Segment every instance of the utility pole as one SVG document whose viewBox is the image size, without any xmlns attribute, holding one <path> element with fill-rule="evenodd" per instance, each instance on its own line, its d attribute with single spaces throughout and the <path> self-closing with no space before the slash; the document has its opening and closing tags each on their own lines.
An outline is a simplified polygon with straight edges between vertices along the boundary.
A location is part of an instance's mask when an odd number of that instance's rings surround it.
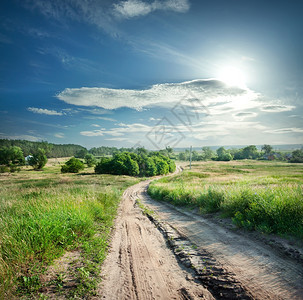
<svg viewBox="0 0 303 300">
<path fill-rule="evenodd" d="M 192 155 L 192 146 L 190 146 L 190 171 L 191 169 Z"/>
</svg>

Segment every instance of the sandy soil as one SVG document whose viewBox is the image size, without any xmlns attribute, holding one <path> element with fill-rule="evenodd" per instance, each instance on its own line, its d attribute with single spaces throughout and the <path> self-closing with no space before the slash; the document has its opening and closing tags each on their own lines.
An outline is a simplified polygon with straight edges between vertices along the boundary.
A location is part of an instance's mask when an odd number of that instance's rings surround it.
<svg viewBox="0 0 303 300">
<path fill-rule="evenodd" d="M 97 298 L 110 299 L 263 299 L 303 299 L 303 266 L 301 262 L 289 257 L 250 235 L 244 235 L 220 225 L 217 222 L 154 200 L 147 196 L 146 191 L 149 181 L 145 181 L 129 188 L 124 193 L 112 238 L 110 250 L 102 269 L 103 280 L 98 290 Z M 148 207 L 156 212 L 157 218 L 144 216 L 135 203 L 138 198 Z M 163 230 L 159 230 L 159 224 L 165 225 L 171 235 L 163 234 Z"/>
<path fill-rule="evenodd" d="M 201 285 L 194 282 L 191 274 L 184 270 L 166 244 L 164 237 L 150 220 L 142 214 L 141 210 L 135 205 L 138 198 L 138 192 L 146 188 L 147 182 L 142 182 L 127 189 L 124 193 L 112 240 L 111 248 L 102 269 L 102 274 L 103 280 L 98 291 L 99 296 L 96 298 L 111 299 L 214 299 L 210 293 Z"/>
</svg>

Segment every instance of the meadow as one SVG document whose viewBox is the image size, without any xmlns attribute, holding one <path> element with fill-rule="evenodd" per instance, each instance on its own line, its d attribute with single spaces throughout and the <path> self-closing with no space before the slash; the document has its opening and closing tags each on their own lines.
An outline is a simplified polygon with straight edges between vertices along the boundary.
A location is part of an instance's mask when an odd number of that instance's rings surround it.
<svg viewBox="0 0 303 300">
<path fill-rule="evenodd" d="M 222 217 L 229 218 L 238 226 L 251 230 L 256 230 L 266 233 L 273 233 L 288 237 L 296 237 L 303 241 L 303 164 L 248 160 L 241 161 L 221 162 L 213 161 L 194 163 L 191 170 L 187 166 L 183 172 L 174 176 L 162 178 L 150 184 L 148 192 L 154 199 L 166 201 L 174 205 L 198 208 L 201 214 L 218 214 Z"/>
<path fill-rule="evenodd" d="M 85 297 L 89 294 L 93 294 L 98 280 L 99 268 L 105 257 L 107 249 L 109 235 L 123 191 L 129 186 L 137 183 L 140 179 L 128 176 L 98 175 L 94 174 L 93 168 L 86 168 L 81 174 L 60 174 L 60 165 L 56 161 L 52 161 L 41 171 L 35 171 L 28 167 L 22 167 L 21 172 L 10 174 L 0 174 L 0 299 L 9 299 L 35 296 L 44 299 L 40 291 L 44 289 L 41 279 L 51 263 L 68 251 L 79 251 L 82 257 L 81 267 L 75 275 L 79 277 L 77 285 L 69 291 L 69 297 Z"/>
</svg>

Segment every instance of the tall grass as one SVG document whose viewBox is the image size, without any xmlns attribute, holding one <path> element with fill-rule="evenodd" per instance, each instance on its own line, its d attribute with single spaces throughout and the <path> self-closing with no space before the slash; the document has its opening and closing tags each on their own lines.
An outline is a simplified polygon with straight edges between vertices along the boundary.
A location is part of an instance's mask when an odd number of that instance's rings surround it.
<svg viewBox="0 0 303 300">
<path fill-rule="evenodd" d="M 276 164 L 252 163 L 247 166 L 247 162 L 235 165 L 217 162 L 218 163 L 205 163 L 196 165 L 196 172 L 190 172 L 186 171 L 182 174 L 168 178 L 164 178 L 150 184 L 148 192 L 153 198 L 170 202 L 175 205 L 184 206 L 198 207 L 202 213 L 211 213 L 220 212 L 223 216 L 232 218 L 233 222 L 239 226 L 268 233 L 276 233 L 286 235 L 292 235 L 303 239 L 303 193 L 302 188 L 303 178 L 301 165 Z M 207 169 L 207 174 L 202 175 Z M 249 168 L 254 172 L 248 172 Z"/>
<path fill-rule="evenodd" d="M 107 175 L 103 176 L 89 175 L 85 176 L 73 175 L 58 175 L 52 172 L 43 174 L 48 178 L 41 178 L 41 173 L 21 173 L 9 178 L 1 178 L 0 195 L 0 298 L 9 299 L 15 295 L 34 292 L 40 288 L 39 275 L 50 262 L 62 255 L 64 251 L 80 247 L 85 247 L 87 252 L 97 250 L 89 248 L 89 241 L 96 243 L 95 234 L 99 233 L 98 250 L 98 259 L 104 259 L 105 255 L 108 235 L 119 203 L 122 191 L 128 186 L 136 182 L 136 179 L 124 176 L 120 177 Z"/>
</svg>

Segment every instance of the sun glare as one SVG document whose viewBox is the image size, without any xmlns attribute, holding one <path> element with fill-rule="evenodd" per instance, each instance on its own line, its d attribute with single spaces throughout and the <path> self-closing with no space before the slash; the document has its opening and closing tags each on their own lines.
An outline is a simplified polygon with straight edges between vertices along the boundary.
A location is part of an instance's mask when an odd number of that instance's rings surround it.
<svg viewBox="0 0 303 300">
<path fill-rule="evenodd" d="M 223 69 L 219 75 L 219 77 L 218 79 L 222 81 L 226 84 L 230 86 L 245 87 L 246 87 L 245 81 L 245 77 L 242 72 L 238 69 L 234 67 L 228 67 L 224 69 Z"/>
</svg>

